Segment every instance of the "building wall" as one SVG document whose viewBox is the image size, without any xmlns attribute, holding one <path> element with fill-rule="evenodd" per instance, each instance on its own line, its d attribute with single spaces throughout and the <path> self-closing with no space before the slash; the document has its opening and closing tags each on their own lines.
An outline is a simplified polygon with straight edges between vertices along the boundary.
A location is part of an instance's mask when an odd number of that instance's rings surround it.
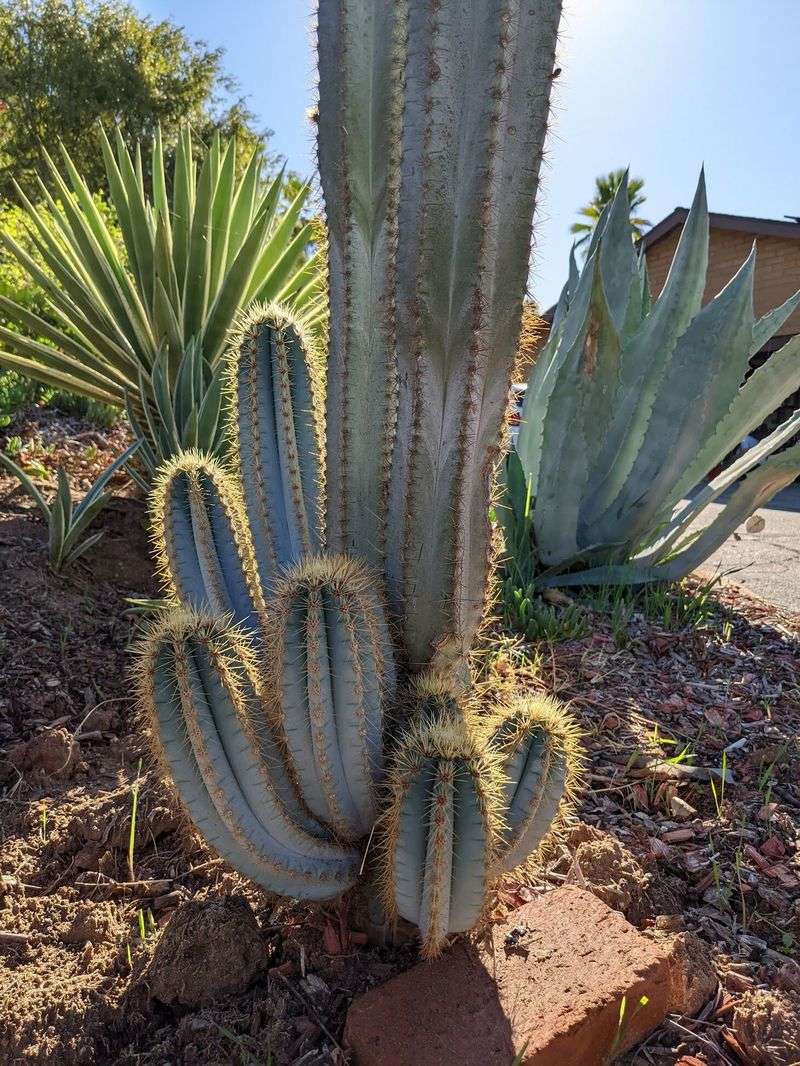
<svg viewBox="0 0 800 1066">
<path fill-rule="evenodd" d="M 754 291 L 755 313 L 759 317 L 779 305 L 800 288 L 800 240 L 760 235 L 757 239 L 757 254 Z M 736 272 L 749 253 L 754 238 L 751 233 L 711 228 L 710 235 L 709 266 L 704 301 L 709 300 L 720 291 Z M 676 227 L 661 240 L 650 246 L 646 253 L 652 293 L 654 297 L 661 291 L 680 235 L 680 228 Z M 780 330 L 780 335 L 800 333 L 800 308 L 797 308 Z"/>
</svg>

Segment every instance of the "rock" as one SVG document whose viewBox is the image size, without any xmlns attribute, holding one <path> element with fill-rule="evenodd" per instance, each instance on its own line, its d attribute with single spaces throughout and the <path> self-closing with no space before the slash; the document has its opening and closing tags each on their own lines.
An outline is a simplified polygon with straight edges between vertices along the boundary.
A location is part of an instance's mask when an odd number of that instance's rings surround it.
<svg viewBox="0 0 800 1066">
<path fill-rule="evenodd" d="M 747 533 L 753 534 L 762 532 L 765 528 L 766 522 L 763 516 L 759 514 L 752 514 L 747 520 L 745 524 L 745 529 Z"/>
<path fill-rule="evenodd" d="M 567 884 L 518 909 L 474 942 L 461 941 L 438 960 L 422 963 L 355 1001 L 348 1012 L 344 1040 L 358 1066 L 508 1066 L 519 1052 L 521 1066 L 598 1066 L 635 1045 L 661 1022 L 670 1008 L 672 977 L 669 955 L 661 944 L 646 938 L 593 894 Z M 627 1017 L 618 1036 L 620 1008 L 624 996 Z"/>
<path fill-rule="evenodd" d="M 697 814 L 697 810 L 679 796 L 673 795 L 670 799 L 670 804 L 671 812 L 675 818 L 682 820 L 695 817 Z"/>
<path fill-rule="evenodd" d="M 225 995 L 244 992 L 265 966 L 265 952 L 259 927 L 250 905 L 243 897 L 232 896 L 228 898 L 186 902 L 176 910 L 159 940 L 143 978 L 151 998 L 166 1004 L 178 1004 L 195 1007 L 213 1002 Z"/>
<path fill-rule="evenodd" d="M 759 989 L 744 994 L 734 1009 L 731 1026 L 737 1041 L 753 1066 L 796 1066 L 800 1044 L 800 996 L 795 993 Z"/>
</svg>

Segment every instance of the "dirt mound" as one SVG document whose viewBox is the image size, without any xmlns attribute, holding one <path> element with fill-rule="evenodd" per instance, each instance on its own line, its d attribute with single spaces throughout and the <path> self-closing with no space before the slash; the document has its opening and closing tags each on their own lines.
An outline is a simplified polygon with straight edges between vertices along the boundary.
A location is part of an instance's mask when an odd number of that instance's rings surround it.
<svg viewBox="0 0 800 1066">
<path fill-rule="evenodd" d="M 732 1027 L 737 1041 L 754 1066 L 797 1066 L 800 1046 L 800 994 L 759 989 L 745 994 L 734 1009 Z"/>
<path fill-rule="evenodd" d="M 571 845 L 579 841 L 574 851 L 569 880 L 587 889 L 613 909 L 623 912 L 630 921 L 637 925 L 646 908 L 649 879 L 646 873 L 629 850 L 616 837 L 582 825 L 570 840 Z"/>
<path fill-rule="evenodd" d="M 46 776 L 68 776 L 76 763 L 78 748 L 71 735 L 65 728 L 56 728 L 38 734 L 27 741 L 14 746 L 7 754 L 8 763 L 21 773 L 39 771 Z"/>
<path fill-rule="evenodd" d="M 249 903 L 242 896 L 185 903 L 176 910 L 158 943 L 150 963 L 142 979 L 148 988 L 151 997 L 167 1005 L 174 1004 L 196 1007 L 212 1003 L 226 995 L 243 992 L 264 968 L 266 960 L 265 949 L 258 924 Z"/>
</svg>

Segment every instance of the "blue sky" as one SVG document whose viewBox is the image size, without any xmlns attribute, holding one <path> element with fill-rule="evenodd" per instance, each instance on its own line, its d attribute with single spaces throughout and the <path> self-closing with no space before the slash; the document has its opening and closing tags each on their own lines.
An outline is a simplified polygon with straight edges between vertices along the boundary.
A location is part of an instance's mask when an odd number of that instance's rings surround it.
<svg viewBox="0 0 800 1066">
<path fill-rule="evenodd" d="M 785 214 L 800 214 L 800 64 L 796 61 L 800 34 L 800 0 L 565 0 L 553 121 L 539 201 L 531 291 L 543 308 L 554 300 L 563 281 L 571 238 L 568 231 L 578 206 L 590 196 L 595 174 L 627 164 L 646 181 L 645 217 L 655 223 L 677 205 L 689 204 L 700 166 L 705 160 L 711 210 L 780 218 Z M 226 69 L 236 77 L 263 125 L 274 130 L 271 148 L 287 156 L 290 166 L 304 174 L 312 171 L 311 138 L 304 112 L 313 100 L 312 24 L 308 0 L 228 0 L 223 5 L 202 0 L 135 0 L 139 9 L 157 18 L 171 16 L 192 36 L 226 48 Z"/>
</svg>

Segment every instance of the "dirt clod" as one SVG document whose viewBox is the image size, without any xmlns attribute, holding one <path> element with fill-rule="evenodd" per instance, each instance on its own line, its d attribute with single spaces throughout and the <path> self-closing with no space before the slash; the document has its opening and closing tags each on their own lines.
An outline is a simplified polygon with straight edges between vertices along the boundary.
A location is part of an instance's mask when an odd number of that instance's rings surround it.
<svg viewBox="0 0 800 1066">
<path fill-rule="evenodd" d="M 225 995 L 244 992 L 264 968 L 266 957 L 259 927 L 251 907 L 243 897 L 234 896 L 228 898 L 186 902 L 175 911 L 158 944 L 143 979 L 149 988 L 150 996 L 165 1004 L 176 1004 L 195 1007 L 213 1002 Z"/>
<path fill-rule="evenodd" d="M 56 728 L 39 734 L 15 747 L 8 753 L 7 760 L 21 772 L 40 771 L 47 776 L 60 775 L 66 776 L 75 765 L 78 753 L 78 747 L 75 743 L 71 734 L 64 728 Z"/>
<path fill-rule="evenodd" d="M 592 839 L 584 839 L 575 850 L 570 880 L 587 889 L 613 909 L 620 911 L 636 924 L 644 910 L 648 883 L 647 875 L 629 850 L 610 834 L 594 831 Z"/>
<path fill-rule="evenodd" d="M 745 994 L 737 1005 L 733 1013 L 732 1026 L 736 1039 L 754 1066 L 796 1066 L 800 1044 L 800 994 L 759 989 Z"/>
</svg>

